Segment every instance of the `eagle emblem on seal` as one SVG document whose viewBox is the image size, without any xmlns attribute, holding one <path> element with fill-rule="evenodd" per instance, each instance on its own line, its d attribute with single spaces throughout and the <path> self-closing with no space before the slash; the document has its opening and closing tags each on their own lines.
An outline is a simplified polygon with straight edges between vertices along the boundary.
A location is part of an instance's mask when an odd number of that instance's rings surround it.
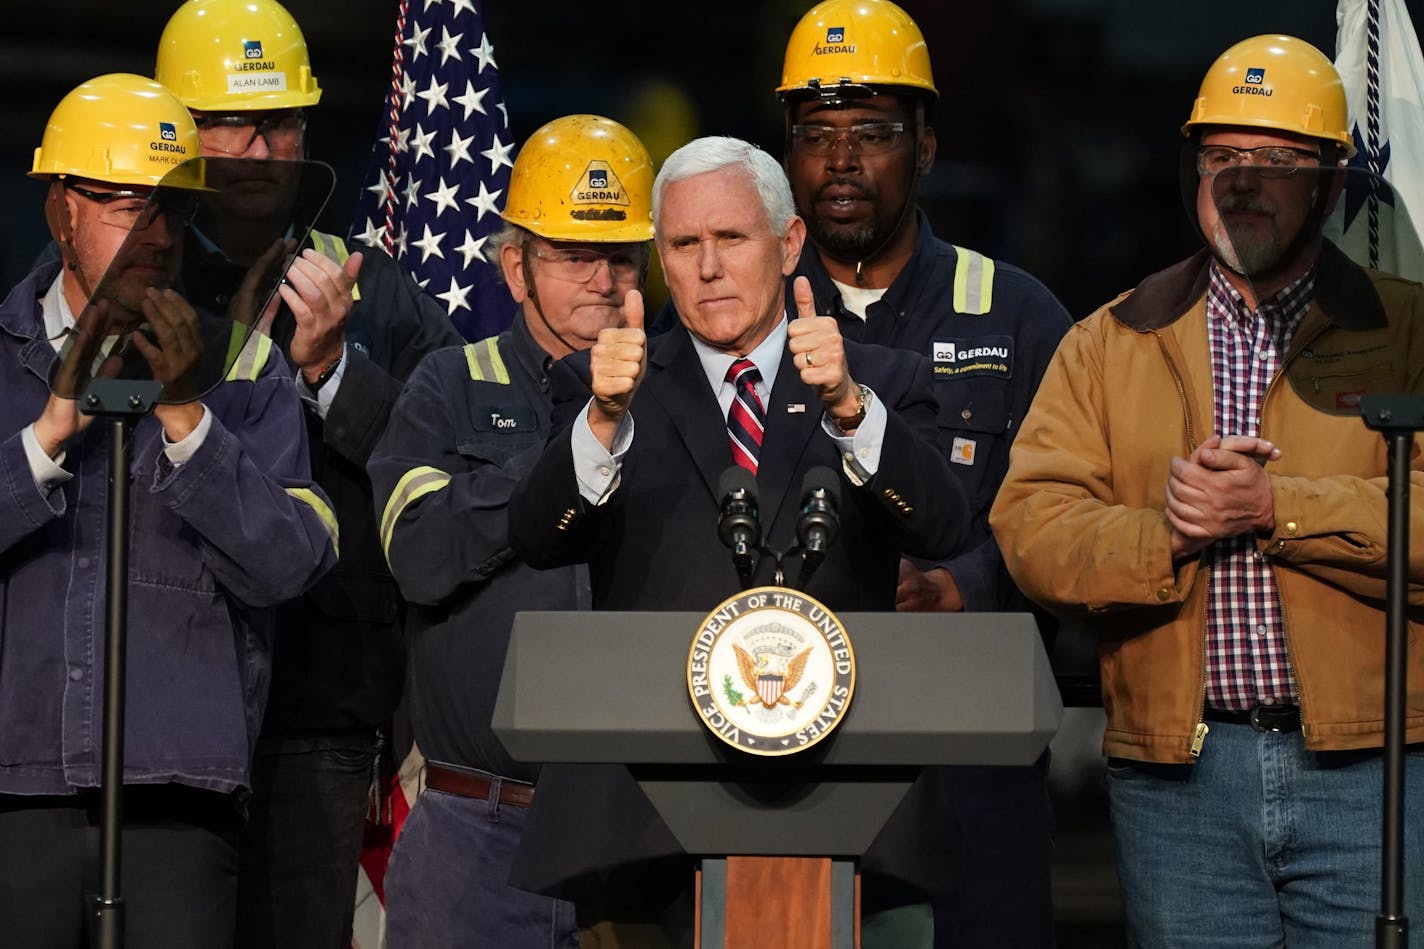
<svg viewBox="0 0 1424 949">
<path fill-rule="evenodd" d="M 772 709 L 779 705 L 799 707 L 800 703 L 793 701 L 784 694 L 794 688 L 803 677 L 807 663 L 812 651 L 809 647 L 796 654 L 784 649 L 770 648 L 750 653 L 734 642 L 733 646 L 741 678 L 748 688 L 755 691 L 766 709 Z"/>
</svg>

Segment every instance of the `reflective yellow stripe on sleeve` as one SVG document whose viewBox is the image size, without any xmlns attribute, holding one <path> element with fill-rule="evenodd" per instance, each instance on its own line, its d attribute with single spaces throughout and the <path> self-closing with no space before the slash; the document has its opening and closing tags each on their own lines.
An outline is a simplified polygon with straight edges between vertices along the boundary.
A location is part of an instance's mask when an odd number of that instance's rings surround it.
<svg viewBox="0 0 1424 949">
<path fill-rule="evenodd" d="M 429 493 L 445 488 L 452 481 L 449 474 L 430 466 L 421 466 L 408 471 L 398 482 L 382 513 L 380 529 L 382 547 L 389 565 L 391 542 L 395 525 L 404 510 L 417 499 Z"/>
<path fill-rule="evenodd" d="M 315 230 L 311 230 L 310 237 L 313 247 L 319 253 L 333 260 L 339 265 L 343 265 L 350 256 L 350 252 L 343 239 L 338 236 L 325 234 Z M 352 296 L 353 302 L 360 301 L 359 283 L 352 286 Z"/>
<path fill-rule="evenodd" d="M 254 381 L 258 378 L 270 355 L 273 343 L 269 337 L 240 323 L 233 323 L 229 345 L 228 362 L 229 368 L 224 381 Z"/>
<path fill-rule="evenodd" d="M 489 382 L 505 385 L 510 384 L 510 377 L 500 355 L 496 337 L 490 337 L 478 342 L 469 344 L 464 347 L 471 380 Z"/>
<path fill-rule="evenodd" d="M 992 305 L 992 288 L 995 266 L 993 260 L 973 250 L 954 245 L 957 259 L 953 287 L 953 305 L 956 312 L 977 315 L 988 313 Z"/>
<path fill-rule="evenodd" d="M 317 493 L 307 488 L 286 488 L 286 492 L 295 499 L 311 507 L 327 530 L 332 540 L 334 550 L 339 558 L 340 554 L 339 545 L 339 525 L 332 509 Z"/>
</svg>

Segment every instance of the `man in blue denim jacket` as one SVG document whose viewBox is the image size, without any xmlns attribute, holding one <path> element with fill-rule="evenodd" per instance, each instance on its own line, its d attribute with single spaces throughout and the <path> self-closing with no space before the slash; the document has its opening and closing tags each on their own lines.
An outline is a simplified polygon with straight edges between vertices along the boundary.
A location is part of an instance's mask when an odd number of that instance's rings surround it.
<svg viewBox="0 0 1424 949">
<path fill-rule="evenodd" d="M 170 287 L 181 262 L 184 216 L 203 180 L 196 162 L 164 175 L 198 151 L 197 130 L 183 105 L 155 81 L 113 74 L 80 85 L 53 112 L 31 174 L 50 181 L 45 211 L 64 261 L 40 266 L 0 306 L 0 638 L 0 948 L 81 946 L 88 896 L 97 890 L 97 787 L 100 783 L 109 445 L 103 428 L 81 413 L 63 373 L 92 359 L 66 360 L 55 376 L 56 352 L 67 335 L 107 355 L 97 375 L 121 361 L 177 391 L 203 351 L 198 328 L 211 324 Z M 301 403 L 279 351 L 263 336 L 251 337 L 221 384 L 198 400 L 159 406 L 132 429 L 122 884 L 129 946 L 223 947 L 232 945 L 237 828 L 268 681 L 272 605 L 301 593 L 335 562 L 335 520 L 310 475 Z M 124 344 L 103 338 L 128 329 Z"/>
</svg>

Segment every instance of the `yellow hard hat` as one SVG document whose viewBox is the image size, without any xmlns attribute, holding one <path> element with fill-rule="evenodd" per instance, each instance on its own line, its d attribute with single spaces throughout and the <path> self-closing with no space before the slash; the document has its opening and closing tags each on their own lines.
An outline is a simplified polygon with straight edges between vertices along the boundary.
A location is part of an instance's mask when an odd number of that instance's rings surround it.
<svg viewBox="0 0 1424 949">
<path fill-rule="evenodd" d="M 652 240 L 651 196 L 654 173 L 652 160 L 643 144 L 629 129 L 614 121 L 597 115 L 579 114 L 557 118 L 538 129 L 521 148 L 512 169 L 502 218 L 547 239 L 590 242 L 639 242 Z"/>
<path fill-rule="evenodd" d="M 108 74 L 85 82 L 63 98 L 50 115 L 40 146 L 35 149 L 30 177 L 78 177 L 119 185 L 162 186 L 204 190 L 204 163 L 197 157 L 201 151 L 197 129 L 188 111 L 168 89 L 151 79 L 131 74 Z"/>
<path fill-rule="evenodd" d="M 1344 148 L 1347 156 L 1354 153 L 1343 84 L 1331 61 L 1317 48 L 1298 38 L 1282 35 L 1262 35 L 1243 40 L 1225 51 L 1211 66 L 1203 80 L 1189 120 L 1182 126 L 1183 135 L 1189 135 L 1194 127 L 1210 125 L 1244 126 L 1285 131 L 1335 142 Z"/>
<path fill-rule="evenodd" d="M 322 94 L 312 70 L 303 33 L 290 13 L 275 0 L 187 0 L 170 18 L 160 39 L 154 77 L 174 92 L 187 108 L 209 111 L 251 111 L 315 106 Z"/>
<path fill-rule="evenodd" d="M 793 30 L 786 49 L 781 83 L 776 90 L 784 100 L 835 96 L 833 91 L 838 87 L 852 95 L 869 93 L 867 86 L 900 86 L 938 97 L 933 79 L 928 49 L 919 27 L 903 9 L 888 0 L 825 0 L 806 13 Z"/>
</svg>

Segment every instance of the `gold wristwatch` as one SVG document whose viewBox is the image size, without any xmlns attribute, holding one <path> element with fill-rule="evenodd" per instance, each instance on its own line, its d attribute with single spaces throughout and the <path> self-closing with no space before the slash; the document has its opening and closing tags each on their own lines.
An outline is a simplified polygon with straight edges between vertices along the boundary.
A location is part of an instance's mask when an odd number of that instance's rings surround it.
<svg viewBox="0 0 1424 949">
<path fill-rule="evenodd" d="M 872 392 L 865 385 L 860 385 L 857 411 L 854 415 L 842 418 L 834 415 L 830 415 L 833 422 L 842 433 L 849 433 L 854 431 L 864 422 L 868 408 L 873 397 Z"/>
</svg>

